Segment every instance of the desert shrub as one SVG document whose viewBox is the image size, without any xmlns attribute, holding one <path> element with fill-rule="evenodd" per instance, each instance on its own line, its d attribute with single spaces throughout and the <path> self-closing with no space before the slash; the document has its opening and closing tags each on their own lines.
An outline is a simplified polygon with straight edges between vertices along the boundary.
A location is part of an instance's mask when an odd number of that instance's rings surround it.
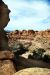
<svg viewBox="0 0 50 75">
<path fill-rule="evenodd" d="M 37 49 L 33 51 L 33 55 L 29 55 L 28 57 L 29 59 L 42 60 L 46 62 L 49 62 L 50 64 L 50 55 L 46 54 L 44 56 L 45 50 L 41 48 L 40 48 L 38 49 Z"/>
<path fill-rule="evenodd" d="M 27 51 L 28 51 L 27 47 L 26 49 L 20 42 L 19 47 L 15 53 L 16 57 L 17 56 L 21 55 Z"/>
<path fill-rule="evenodd" d="M 42 60 L 46 62 L 50 62 L 50 55 L 46 54 L 45 54 Z"/>
<path fill-rule="evenodd" d="M 37 49 L 33 51 L 33 55 L 29 55 L 28 58 L 35 59 L 40 60 L 38 59 L 42 59 L 42 56 L 45 51 L 43 48 L 37 48 Z"/>
<path fill-rule="evenodd" d="M 46 51 L 42 48 L 38 48 L 34 50 L 33 53 L 35 52 L 39 54 L 42 54 Z"/>
<path fill-rule="evenodd" d="M 32 55 L 30 55 L 29 54 L 28 59 L 34 59 Z"/>
</svg>

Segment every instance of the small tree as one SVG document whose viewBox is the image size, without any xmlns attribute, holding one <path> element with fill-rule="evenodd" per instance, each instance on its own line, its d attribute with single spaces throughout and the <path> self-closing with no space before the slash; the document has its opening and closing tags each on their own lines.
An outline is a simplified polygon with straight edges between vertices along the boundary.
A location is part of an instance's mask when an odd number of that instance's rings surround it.
<svg viewBox="0 0 50 75">
<path fill-rule="evenodd" d="M 43 58 L 43 61 L 48 62 L 50 62 L 50 55 L 46 54 L 45 54 Z"/>
<path fill-rule="evenodd" d="M 28 59 L 34 59 L 34 57 L 30 54 L 28 57 Z"/>
<path fill-rule="evenodd" d="M 33 51 L 33 55 L 29 55 L 29 58 L 34 59 L 39 59 L 37 60 L 42 59 L 42 56 L 45 51 L 45 50 L 41 48 L 37 48 L 37 49 Z"/>
<path fill-rule="evenodd" d="M 29 50 L 23 46 L 24 45 L 20 43 L 19 46 L 19 47 L 15 53 L 16 56 L 22 55 L 23 54 L 27 51 Z"/>
<path fill-rule="evenodd" d="M 43 48 L 39 48 L 33 51 L 33 57 L 36 59 L 42 59 L 42 56 L 45 51 Z"/>
</svg>

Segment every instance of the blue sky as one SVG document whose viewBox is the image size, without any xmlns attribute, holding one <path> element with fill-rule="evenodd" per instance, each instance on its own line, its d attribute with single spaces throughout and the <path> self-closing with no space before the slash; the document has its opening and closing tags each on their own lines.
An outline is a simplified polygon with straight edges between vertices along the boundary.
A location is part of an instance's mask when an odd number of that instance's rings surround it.
<svg viewBox="0 0 50 75">
<path fill-rule="evenodd" d="M 9 14 L 10 18 L 10 21 L 5 29 L 6 30 L 26 30 L 30 29 L 35 30 L 41 30 L 50 29 L 50 0 L 3 0 L 8 6 L 11 11 L 10 16 Z"/>
</svg>

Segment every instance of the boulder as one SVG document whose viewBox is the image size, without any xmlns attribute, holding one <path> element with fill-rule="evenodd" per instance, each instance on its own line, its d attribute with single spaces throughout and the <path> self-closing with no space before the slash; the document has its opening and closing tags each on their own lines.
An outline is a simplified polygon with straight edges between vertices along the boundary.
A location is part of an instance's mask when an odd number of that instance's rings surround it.
<svg viewBox="0 0 50 75">
<path fill-rule="evenodd" d="M 0 60 L 3 59 L 13 59 L 14 57 L 14 53 L 11 51 L 6 50 L 4 51 L 0 51 Z"/>
<path fill-rule="evenodd" d="M 12 75 L 50 75 L 50 69 L 42 68 L 28 68 L 17 72 L 14 74 Z"/>
<path fill-rule="evenodd" d="M 5 60 L 1 61 L 0 59 L 0 75 L 13 75 L 16 71 L 13 65 L 13 62 L 9 60 Z"/>
</svg>

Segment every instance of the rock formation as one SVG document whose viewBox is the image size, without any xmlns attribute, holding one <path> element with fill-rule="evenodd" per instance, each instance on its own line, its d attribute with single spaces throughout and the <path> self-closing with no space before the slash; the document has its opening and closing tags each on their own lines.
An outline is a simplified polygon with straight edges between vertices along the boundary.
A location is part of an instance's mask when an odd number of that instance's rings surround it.
<svg viewBox="0 0 50 75">
<path fill-rule="evenodd" d="M 1 0 L 0 1 L 0 75 L 13 75 L 16 71 L 15 67 L 14 66 L 13 60 L 14 56 L 13 52 L 8 50 L 9 49 L 8 44 L 8 39 L 6 35 L 6 31 L 5 33 L 4 29 L 7 25 L 9 21 L 9 16 L 10 10 L 9 10 L 7 5 Z"/>
<path fill-rule="evenodd" d="M 27 30 L 19 31 L 18 30 L 8 33 L 8 38 L 11 39 L 17 39 L 15 40 L 20 39 L 25 39 L 23 40 L 28 39 L 33 40 L 36 36 L 41 37 L 48 37 L 49 39 L 50 35 L 50 30 L 40 31 L 35 31 L 31 30 L 25 31 Z"/>
<path fill-rule="evenodd" d="M 15 44 L 16 46 L 17 47 L 16 43 L 17 45 L 17 42 L 23 43 L 22 44 L 25 46 L 29 45 L 30 46 L 29 49 L 31 50 L 32 48 L 32 50 L 36 48 L 44 48 L 45 50 L 49 50 L 50 52 L 50 30 L 40 31 L 27 30 L 26 32 L 26 30 L 20 31 L 16 30 L 16 31 L 11 32 L 7 34 L 9 41 L 9 46 L 12 47 L 13 45 L 13 48 Z"/>
<path fill-rule="evenodd" d="M 9 16 L 10 10 L 9 10 L 7 5 L 1 0 L 0 3 L 0 50 L 3 50 L 8 49 L 8 40 L 6 36 L 6 31 L 5 33 L 4 29 L 7 25 L 10 19 L 9 20 Z"/>
<path fill-rule="evenodd" d="M 50 68 L 50 66 L 48 67 L 48 65 L 50 65 L 50 63 L 48 64 L 47 62 L 46 64 L 43 62 L 43 64 L 41 65 L 41 62 L 35 63 L 35 61 L 34 61 L 33 62 L 28 59 L 28 60 L 24 58 L 22 58 L 21 56 L 18 56 L 18 57 L 17 56 L 14 56 L 14 54 L 13 51 L 11 51 L 9 50 L 9 47 L 12 47 L 12 45 L 11 44 L 13 44 L 14 41 L 17 43 L 18 40 L 21 41 L 21 43 L 23 43 L 22 47 L 23 47 L 23 45 L 25 46 L 24 49 L 22 48 L 24 51 L 26 48 L 25 47 L 27 47 L 27 48 L 33 44 L 31 42 L 32 42 L 32 40 L 36 42 L 38 37 L 38 39 L 40 39 L 40 37 L 46 37 L 47 36 L 50 39 L 50 36 L 49 36 L 50 35 L 50 30 L 47 31 L 39 32 L 38 31 L 28 30 L 28 31 L 24 30 L 23 31 L 18 31 L 17 29 L 16 31 L 12 32 L 9 33 L 6 35 L 6 32 L 4 31 L 4 29 L 7 25 L 10 19 L 9 19 L 9 13 L 10 13 L 10 10 L 8 9 L 8 6 L 2 0 L 0 0 L 0 75 L 13 75 L 13 74 L 15 75 L 24 75 L 25 74 L 25 75 L 33 75 L 33 74 L 36 75 L 37 74 L 37 75 L 42 75 L 43 74 L 43 75 L 50 75 L 50 69 L 30 68 L 30 69 L 22 70 L 22 71 L 15 73 L 17 69 L 17 65 L 18 65 L 18 70 L 19 70 L 19 68 L 22 65 L 22 67 L 24 67 L 24 68 L 28 68 L 28 67 L 35 67 L 36 66 L 36 67 L 46 67 L 46 68 Z M 9 43 L 9 46 L 8 46 L 8 43 Z M 19 48 L 19 45 L 17 44 Z M 44 74 L 43 74 L 43 71 L 44 71 Z M 24 42 L 22 42 L 23 40 Z M 39 72 L 39 70 L 41 71 Z M 7 38 L 7 37 L 9 37 Z M 39 42 L 39 40 L 38 41 Z M 40 41 L 42 41 L 40 40 Z M 46 43 L 46 41 L 45 42 Z M 49 43 L 50 44 L 50 42 Z M 9 39 L 9 40 L 8 40 Z M 9 42 L 8 41 L 9 41 Z M 24 43 L 25 42 L 25 43 Z M 37 44 L 38 45 L 38 44 Z M 32 46 L 33 47 L 33 46 Z M 36 61 L 37 62 L 37 61 Z M 34 63 L 33 63 L 34 62 Z M 34 63 L 35 63 L 35 64 Z M 44 65 L 45 64 L 45 65 Z M 22 69 L 22 68 L 21 68 Z M 34 73 L 35 72 L 35 73 Z M 15 73 L 15 74 L 14 73 Z M 40 74 L 41 73 L 41 74 Z"/>
</svg>

